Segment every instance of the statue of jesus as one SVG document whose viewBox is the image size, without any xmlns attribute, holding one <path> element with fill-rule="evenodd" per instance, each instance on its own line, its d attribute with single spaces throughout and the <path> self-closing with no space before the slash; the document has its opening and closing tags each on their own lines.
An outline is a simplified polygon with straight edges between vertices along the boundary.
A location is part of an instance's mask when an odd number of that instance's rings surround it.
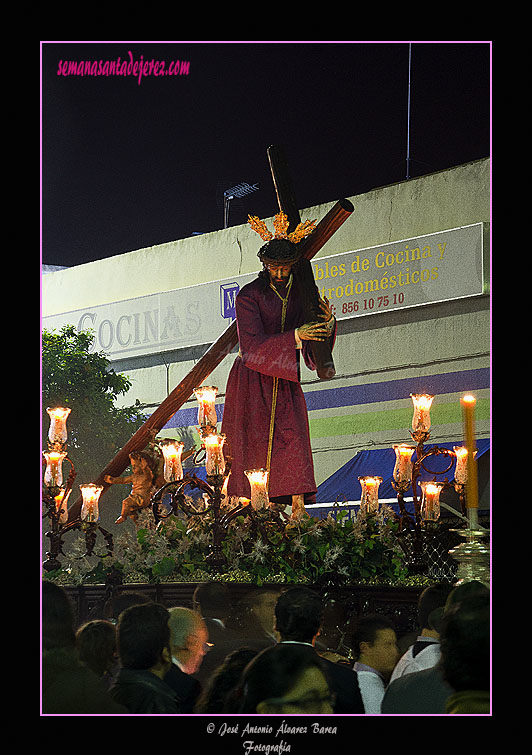
<svg viewBox="0 0 532 755">
<path fill-rule="evenodd" d="M 305 513 L 305 503 L 314 503 L 317 489 L 315 480 L 306 403 L 300 383 L 299 359 L 301 353 L 308 369 L 316 370 L 308 342 L 330 339 L 332 347 L 336 334 L 336 322 L 327 299 L 320 298 L 320 321 L 304 323 L 300 291 L 293 271 L 300 257 L 297 245 L 288 238 L 274 237 L 261 247 L 258 255 L 264 267 L 257 278 L 242 288 L 236 298 L 236 319 L 239 342 L 239 353 L 231 369 L 227 383 L 222 429 L 230 444 L 232 463 L 227 492 L 229 496 L 250 498 L 250 486 L 244 470 L 266 468 L 269 472 L 269 503 L 292 506 L 292 517 L 297 519 Z"/>
</svg>

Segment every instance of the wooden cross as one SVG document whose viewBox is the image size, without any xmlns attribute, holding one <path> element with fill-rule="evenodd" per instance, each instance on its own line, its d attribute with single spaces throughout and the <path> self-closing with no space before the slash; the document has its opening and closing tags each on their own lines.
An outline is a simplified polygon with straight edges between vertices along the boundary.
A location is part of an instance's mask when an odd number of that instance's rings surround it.
<svg viewBox="0 0 532 755">
<path fill-rule="evenodd" d="M 108 464 L 93 483 L 103 486 L 102 496 L 111 485 L 103 480 L 107 474 L 114 477 L 121 475 L 130 463 L 129 454 L 144 449 L 163 428 L 172 417 L 193 394 L 195 388 L 203 384 L 206 379 L 238 343 L 237 322 L 233 321 L 210 347 L 196 364 Z M 318 224 L 312 234 L 301 242 L 303 258 L 310 261 L 347 219 L 355 209 L 348 199 L 340 199 L 334 205 Z M 290 223 L 290 231 L 300 222 L 300 215 L 296 204 L 282 148 L 271 146 L 267 151 L 280 210 L 286 213 Z M 83 498 L 79 497 L 68 510 L 68 522 L 79 518 Z"/>
</svg>

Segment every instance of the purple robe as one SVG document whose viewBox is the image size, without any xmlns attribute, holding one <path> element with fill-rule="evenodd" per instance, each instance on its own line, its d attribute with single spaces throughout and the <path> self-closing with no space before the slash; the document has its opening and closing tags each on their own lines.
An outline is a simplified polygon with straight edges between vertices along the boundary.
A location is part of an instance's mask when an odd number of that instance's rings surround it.
<svg viewBox="0 0 532 755">
<path fill-rule="evenodd" d="M 279 377 L 269 481 L 269 498 L 301 494 L 315 494 L 317 487 L 315 482 L 306 403 L 300 383 L 299 366 L 300 351 L 309 369 L 315 368 L 307 341 L 303 341 L 301 351 L 296 346 L 295 329 L 303 324 L 303 312 L 295 279 L 289 295 L 284 331 L 281 333 L 282 301 L 267 283 L 258 278 L 242 288 L 236 299 L 236 316 L 240 350 L 228 377 L 223 418 L 221 431 L 226 435 L 232 459 L 232 467 L 227 490 L 229 496 L 250 497 L 250 483 L 243 471 L 258 468 L 266 468 L 267 462 L 274 378 Z M 284 298 L 287 289 L 283 286 L 278 290 Z"/>
</svg>

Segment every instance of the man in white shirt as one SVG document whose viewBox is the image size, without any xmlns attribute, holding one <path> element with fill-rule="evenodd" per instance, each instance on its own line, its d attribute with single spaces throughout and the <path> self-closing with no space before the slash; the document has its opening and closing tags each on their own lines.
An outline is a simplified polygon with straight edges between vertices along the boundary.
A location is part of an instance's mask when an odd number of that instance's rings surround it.
<svg viewBox="0 0 532 755">
<path fill-rule="evenodd" d="M 448 583 L 437 583 L 426 588 L 421 594 L 418 601 L 418 624 L 421 630 L 413 644 L 408 649 L 399 660 L 391 676 L 390 683 L 405 674 L 412 673 L 434 667 L 438 663 L 440 656 L 439 626 L 442 612 L 448 596 L 452 589 L 452 585 Z"/>
<path fill-rule="evenodd" d="M 352 647 L 356 661 L 353 668 L 358 674 L 359 685 L 366 714 L 381 714 L 381 703 L 385 693 L 386 685 L 394 668 L 399 656 L 396 633 L 392 622 L 380 613 L 361 617 L 358 621 L 352 640 Z"/>
</svg>

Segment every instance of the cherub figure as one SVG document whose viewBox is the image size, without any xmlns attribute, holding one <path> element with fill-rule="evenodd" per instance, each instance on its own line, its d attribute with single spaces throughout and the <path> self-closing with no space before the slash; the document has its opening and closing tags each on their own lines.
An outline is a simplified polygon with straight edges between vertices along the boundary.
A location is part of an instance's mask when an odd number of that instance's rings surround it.
<svg viewBox="0 0 532 755">
<path fill-rule="evenodd" d="M 153 490 L 154 476 L 149 464 L 147 456 L 141 452 L 132 452 L 129 456 L 131 464 L 132 474 L 124 477 L 113 477 L 107 474 L 104 478 L 105 482 L 111 484 L 126 484 L 131 483 L 132 487 L 129 496 L 122 501 L 122 508 L 120 516 L 117 518 L 116 523 L 124 523 L 129 516 L 136 523 L 139 511 L 149 506 L 151 501 L 151 497 Z"/>
</svg>

